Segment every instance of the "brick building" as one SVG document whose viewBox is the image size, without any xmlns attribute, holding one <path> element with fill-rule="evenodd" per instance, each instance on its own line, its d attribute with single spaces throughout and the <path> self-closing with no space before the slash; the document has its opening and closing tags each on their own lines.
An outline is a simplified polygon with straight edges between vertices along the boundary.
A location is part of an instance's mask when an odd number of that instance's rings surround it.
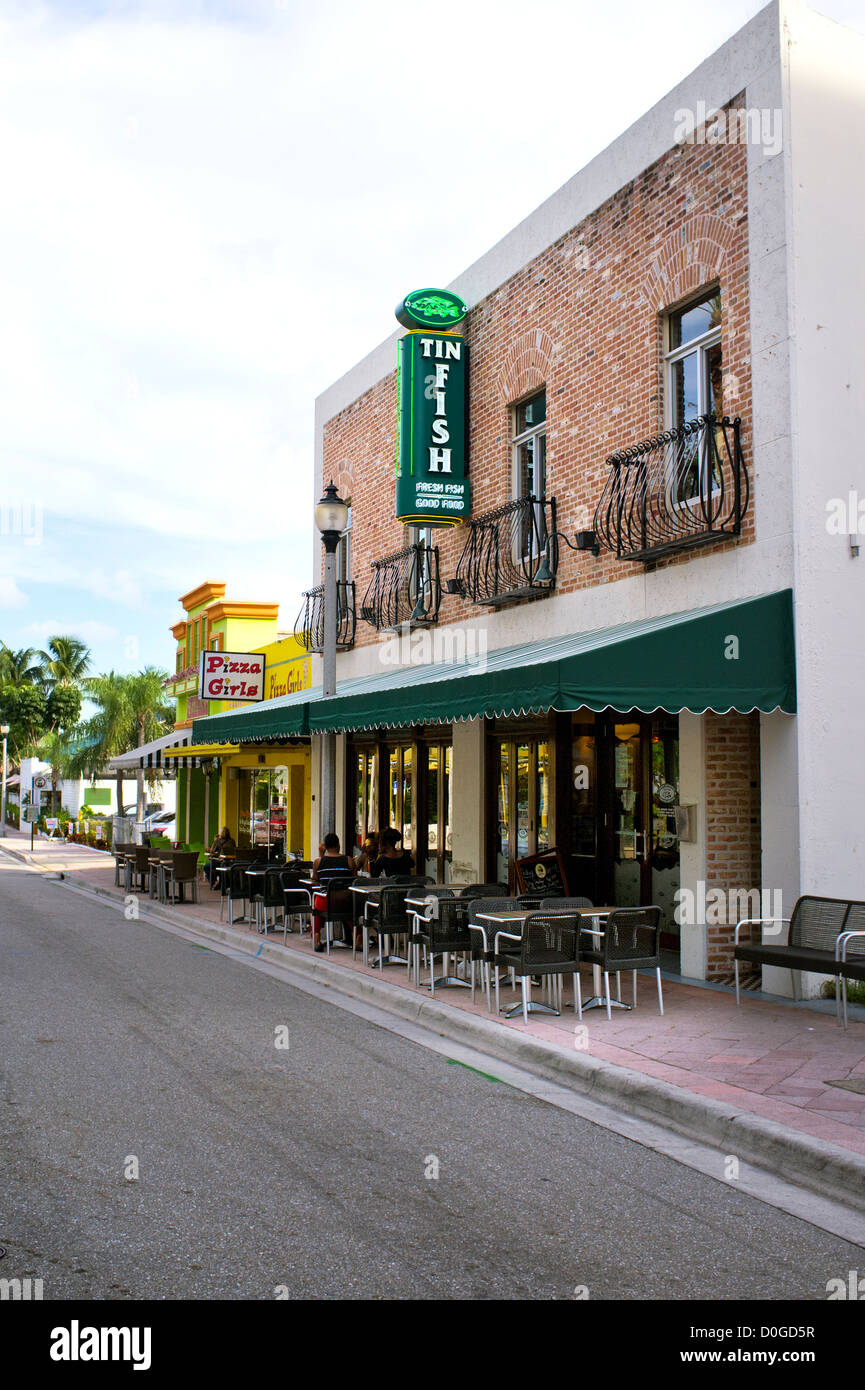
<svg viewBox="0 0 865 1390">
<path fill-rule="evenodd" d="M 863 403 L 861 348 L 848 307 L 863 280 L 856 215 L 863 175 L 847 154 L 865 133 L 862 39 L 789 0 L 768 7 L 448 288 L 469 307 L 460 325 L 438 330 L 468 350 L 466 457 L 472 508 L 461 525 L 406 526 L 397 517 L 394 462 L 398 446 L 397 334 L 372 352 L 317 400 L 315 498 L 331 478 L 351 509 L 340 551 L 338 697 L 295 696 L 252 714 L 196 724 L 196 737 L 227 737 L 236 717 L 250 739 L 260 718 L 312 737 L 313 781 L 322 733 L 338 735 L 337 828 L 350 844 L 375 826 L 397 825 L 421 868 L 440 879 L 512 881 L 516 859 L 559 849 L 571 892 L 620 905 L 655 902 L 664 910 L 666 945 L 690 977 L 720 979 L 730 972 L 733 923 L 757 897 L 789 908 L 800 890 L 865 897 L 862 845 L 865 793 L 841 731 L 852 730 L 865 671 L 862 634 L 865 590 L 857 537 L 826 522 L 861 474 Z M 312 652 L 320 646 L 320 574 L 316 574 L 297 628 Z M 766 987 L 789 993 L 789 975 L 767 970 Z"/>
</svg>

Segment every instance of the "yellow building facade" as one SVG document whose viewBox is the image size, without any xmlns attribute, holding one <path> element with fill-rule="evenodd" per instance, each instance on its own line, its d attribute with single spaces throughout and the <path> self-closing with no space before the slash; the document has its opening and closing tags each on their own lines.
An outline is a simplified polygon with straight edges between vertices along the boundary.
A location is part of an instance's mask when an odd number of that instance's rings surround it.
<svg viewBox="0 0 865 1390">
<path fill-rule="evenodd" d="M 269 845 L 310 858 L 310 818 L 311 796 L 309 739 L 291 739 L 273 743 L 188 745 L 165 753 L 166 763 L 178 759 L 177 837 L 187 843 L 208 845 L 220 828 L 227 825 L 241 850 Z M 199 695 L 199 668 L 202 651 L 221 651 L 265 656 L 264 699 L 271 699 L 308 688 L 311 683 L 311 658 L 293 636 L 278 635 L 278 604 L 226 600 L 226 583 L 209 579 L 179 599 L 186 615 L 170 628 L 177 643 L 174 674 L 166 683 L 166 690 L 176 703 L 175 730 L 190 729 L 196 718 L 224 712 L 244 703 L 234 700 L 202 700 Z"/>
</svg>

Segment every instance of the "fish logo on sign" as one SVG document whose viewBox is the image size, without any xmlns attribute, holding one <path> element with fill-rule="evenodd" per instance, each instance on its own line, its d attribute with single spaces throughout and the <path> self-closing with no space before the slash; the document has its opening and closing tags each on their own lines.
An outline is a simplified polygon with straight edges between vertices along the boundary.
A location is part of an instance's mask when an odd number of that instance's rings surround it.
<svg viewBox="0 0 865 1390">
<path fill-rule="evenodd" d="M 404 327 L 410 330 L 421 328 L 434 329 L 452 329 L 466 316 L 468 309 L 464 301 L 450 291 L 426 288 L 410 292 L 396 308 L 395 313 L 398 322 Z"/>
</svg>

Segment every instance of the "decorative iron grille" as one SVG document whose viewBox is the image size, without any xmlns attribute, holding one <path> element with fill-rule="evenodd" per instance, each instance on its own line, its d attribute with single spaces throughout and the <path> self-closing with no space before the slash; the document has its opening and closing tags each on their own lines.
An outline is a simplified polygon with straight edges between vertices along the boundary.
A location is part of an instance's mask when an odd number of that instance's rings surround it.
<svg viewBox="0 0 865 1390">
<path fill-rule="evenodd" d="M 650 559 L 688 546 L 706 543 L 724 535 L 739 535 L 749 499 L 749 483 L 740 442 L 740 420 L 706 414 L 637 445 L 616 452 L 606 459 L 611 470 L 595 513 L 594 526 L 598 542 L 620 558 L 632 560 Z"/>
<path fill-rule="evenodd" d="M 380 631 L 398 628 L 404 625 L 431 625 L 437 621 L 441 595 L 438 548 L 419 542 L 372 563 L 373 575 L 361 604 L 360 617 Z"/>
<path fill-rule="evenodd" d="M 558 562 L 558 538 L 556 532 L 556 503 L 554 498 L 538 498 L 529 496 L 512 501 L 469 522 L 469 534 L 457 567 L 453 590 L 477 603 L 494 606 L 526 598 L 538 598 L 553 590 Z"/>
<path fill-rule="evenodd" d="M 322 652 L 324 644 L 324 584 L 303 593 L 304 604 L 295 623 L 294 636 L 307 652 Z M 337 581 L 337 650 L 346 650 L 354 645 L 356 627 L 355 586 L 353 581 Z"/>
</svg>

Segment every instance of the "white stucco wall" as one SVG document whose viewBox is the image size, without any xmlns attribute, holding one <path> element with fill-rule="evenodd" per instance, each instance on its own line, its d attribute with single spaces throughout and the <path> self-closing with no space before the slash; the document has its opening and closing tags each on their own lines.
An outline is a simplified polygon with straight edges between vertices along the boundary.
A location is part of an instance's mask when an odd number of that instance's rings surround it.
<svg viewBox="0 0 865 1390">
<path fill-rule="evenodd" d="M 791 327 L 793 332 L 792 449 L 798 678 L 799 847 L 802 892 L 865 898 L 865 783 L 857 742 L 865 680 L 865 551 L 854 558 L 848 537 L 826 532 L 827 502 L 856 490 L 865 502 L 865 381 L 862 324 L 865 301 L 865 158 L 865 38 L 805 9 L 793 11 L 789 34 L 792 242 L 789 253 Z"/>
</svg>

